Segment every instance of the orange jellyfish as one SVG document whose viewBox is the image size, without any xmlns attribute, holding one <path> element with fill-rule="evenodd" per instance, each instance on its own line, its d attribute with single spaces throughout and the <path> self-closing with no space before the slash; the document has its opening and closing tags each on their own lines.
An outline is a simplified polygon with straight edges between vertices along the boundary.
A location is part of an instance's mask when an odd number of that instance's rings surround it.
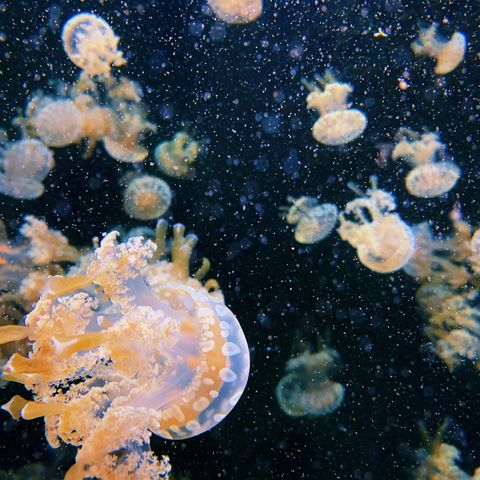
<svg viewBox="0 0 480 480">
<path fill-rule="evenodd" d="M 380 273 L 389 273 L 399 270 L 407 264 L 415 252 L 415 238 L 411 229 L 396 213 L 392 213 L 396 207 L 395 200 L 391 194 L 377 188 L 376 181 L 373 177 L 372 182 L 372 188 L 368 189 L 366 193 L 356 191 L 361 197 L 347 203 L 344 213 L 339 215 L 340 225 L 338 232 L 342 240 L 348 241 L 357 251 L 358 258 L 362 264 L 373 271 Z M 355 220 L 348 220 L 345 215 L 352 215 Z"/>
<path fill-rule="evenodd" d="M 116 243 L 117 231 L 106 235 L 95 252 L 68 276 L 51 276 L 42 296 L 26 319 L 25 326 L 8 326 L 0 328 L 0 344 L 29 337 L 33 349 L 27 358 L 17 353 L 12 355 L 3 369 L 3 379 L 23 383 L 33 394 L 33 401 L 16 395 L 2 407 L 16 419 L 45 418 L 47 442 L 56 449 L 62 441 L 79 447 L 75 463 L 66 473 L 65 480 L 80 480 L 84 478 L 150 480 L 168 475 L 169 465 L 165 458 L 160 462 L 149 448 L 151 432 L 169 439 L 184 439 L 198 435 L 215 426 L 225 418 L 241 397 L 249 376 L 249 350 L 244 334 L 234 314 L 226 307 L 217 283 L 209 281 L 203 285 L 200 280 L 207 272 L 206 261 L 192 278 L 189 273 L 190 258 L 197 239 L 194 235 L 184 236 L 184 225 L 175 225 L 171 250 L 172 262 L 165 257 L 167 222 L 158 222 L 156 243 L 136 237 L 123 244 Z"/>
<path fill-rule="evenodd" d="M 54 161 L 52 152 L 40 141 L 36 139 L 24 139 L 16 142 L 12 142 L 3 152 L 0 152 L 0 192 L 18 199 L 35 199 L 42 195 L 44 191 L 44 187 L 42 182 L 54 166 Z"/>
<path fill-rule="evenodd" d="M 438 134 L 430 132 L 421 135 L 409 129 L 402 128 L 399 133 L 400 140 L 393 149 L 391 154 L 393 159 L 404 158 L 408 163 L 414 167 L 408 174 L 405 181 L 407 191 L 414 196 L 421 198 L 432 198 L 440 196 L 448 192 L 454 187 L 461 175 L 461 171 L 459 167 L 451 161 L 446 161 L 441 159 L 445 153 L 445 145 L 440 142 Z M 440 156 L 440 161 L 436 160 Z"/>
<path fill-rule="evenodd" d="M 105 77 L 109 77 L 112 66 L 118 67 L 124 65 L 126 62 L 118 48 L 119 39 L 105 20 L 91 13 L 79 13 L 69 19 L 63 28 L 62 33 L 63 48 L 72 62 L 90 76 L 104 75 Z"/>
<path fill-rule="evenodd" d="M 195 175 L 195 169 L 193 165 L 197 158 L 199 153 L 199 143 L 192 139 L 185 130 L 176 133 L 171 141 L 166 141 L 159 144 L 154 151 L 154 158 L 159 169 L 164 173 L 172 177 L 185 177 L 190 178 Z"/>
<path fill-rule="evenodd" d="M 207 0 L 208 5 L 212 10 L 217 18 L 229 24 L 242 24 L 254 22 L 262 14 L 263 8 L 263 0 Z"/>
<path fill-rule="evenodd" d="M 322 346 L 318 352 L 312 353 L 308 349 L 299 355 L 289 360 L 286 367 L 287 374 L 280 380 L 276 388 L 276 398 L 282 410 L 288 415 L 293 417 L 306 416 L 320 416 L 329 414 L 338 409 L 343 401 L 345 390 L 343 385 L 329 379 L 328 375 L 335 370 L 340 359 L 337 351 L 326 346 Z"/>
<path fill-rule="evenodd" d="M 316 76 L 315 81 L 325 89 L 321 90 L 318 86 L 303 79 L 302 83 L 310 92 L 307 98 L 307 108 L 317 110 L 321 117 L 314 124 L 312 131 L 314 138 L 320 143 L 331 146 L 336 146 L 351 142 L 360 136 L 364 131 L 367 125 L 367 119 L 364 113 L 357 109 L 349 108 L 352 106 L 346 102 L 349 95 L 353 90 L 352 85 L 337 82 L 331 73 L 327 72 L 324 77 Z"/>
<path fill-rule="evenodd" d="M 126 212 L 130 217 L 141 220 L 150 220 L 159 218 L 167 211 L 170 206 L 172 198 L 172 193 L 170 188 L 166 182 L 160 178 L 147 175 L 142 175 L 131 180 L 124 193 L 124 208 Z"/>
<path fill-rule="evenodd" d="M 318 198 L 303 196 L 297 199 L 289 198 L 287 199 L 293 203 L 286 213 L 286 222 L 292 225 L 296 225 L 295 230 L 295 240 L 300 243 L 305 244 L 311 244 L 319 242 L 328 236 L 334 228 L 337 222 L 338 216 L 338 209 L 334 204 L 328 203 L 319 204 Z"/>
<path fill-rule="evenodd" d="M 446 40 L 440 37 L 437 32 L 437 24 L 433 23 L 432 25 L 419 31 L 419 39 L 412 44 L 412 49 L 416 55 L 432 57 L 436 59 L 436 66 L 434 71 L 438 75 L 444 75 L 449 73 L 455 69 L 463 60 L 465 55 L 467 43 L 465 35 L 459 32 L 454 33 L 450 40 Z"/>
</svg>

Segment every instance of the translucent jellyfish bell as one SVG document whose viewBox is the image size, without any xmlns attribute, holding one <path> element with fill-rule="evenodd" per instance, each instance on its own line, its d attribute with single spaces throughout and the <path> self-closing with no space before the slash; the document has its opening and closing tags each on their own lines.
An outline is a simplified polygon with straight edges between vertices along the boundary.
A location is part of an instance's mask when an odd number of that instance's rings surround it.
<svg viewBox="0 0 480 480">
<path fill-rule="evenodd" d="M 71 61 L 90 76 L 105 75 L 107 78 L 110 74 L 111 66 L 123 66 L 126 62 L 118 48 L 119 39 L 105 20 L 91 13 L 79 13 L 69 19 L 62 29 L 62 40 L 64 49 Z"/>
<path fill-rule="evenodd" d="M 421 135 L 411 130 L 403 128 L 399 133 L 400 141 L 397 143 L 392 151 L 392 158 L 395 160 L 402 158 L 408 163 L 414 167 L 408 174 L 405 181 L 408 192 L 414 196 L 421 198 L 432 198 L 440 196 L 451 190 L 456 184 L 461 174 L 460 168 L 454 163 L 450 161 L 445 161 L 441 158 L 445 155 L 445 146 L 439 139 L 438 134 L 430 132 L 425 133 Z"/>
<path fill-rule="evenodd" d="M 124 207 L 126 212 L 130 217 L 141 220 L 152 220 L 160 217 L 167 211 L 170 206 L 172 198 L 172 193 L 170 188 L 166 182 L 159 178 L 147 175 L 143 175 L 133 179 L 128 185 L 124 194 Z"/>
<path fill-rule="evenodd" d="M 360 136 L 364 131 L 367 125 L 367 119 L 364 113 L 357 109 L 352 109 L 347 102 L 347 98 L 353 90 L 351 85 L 337 82 L 332 75 L 327 73 L 324 77 L 315 77 L 315 80 L 325 89 L 321 90 L 316 84 L 303 80 L 302 83 L 310 92 L 307 98 L 307 108 L 317 110 L 321 117 L 316 121 L 312 129 L 312 133 L 315 139 L 320 143 L 331 146 L 336 146 L 351 142 Z"/>
<path fill-rule="evenodd" d="M 340 226 L 338 230 L 340 237 L 350 243 L 357 251 L 358 257 L 361 263 L 373 271 L 380 273 L 390 273 L 398 270 L 405 266 L 413 255 L 415 248 L 415 240 L 414 235 L 410 227 L 402 221 L 398 214 L 392 213 L 396 206 L 395 201 L 390 193 L 377 189 L 374 180 L 371 187 L 364 196 L 347 203 L 344 213 L 340 214 Z M 345 215 L 352 215 L 354 220 L 347 220 Z"/>
<path fill-rule="evenodd" d="M 434 71 L 438 75 L 444 75 L 449 73 L 455 69 L 463 60 L 466 52 L 467 41 L 465 35 L 459 32 L 454 33 L 450 40 L 444 40 L 437 32 L 437 24 L 435 23 L 424 29 L 420 29 L 418 40 L 412 44 L 412 49 L 416 55 L 427 56 L 432 57 L 436 59 L 436 66 Z"/>
<path fill-rule="evenodd" d="M 43 194 L 44 188 L 42 182 L 54 166 L 53 154 L 42 142 L 36 139 L 25 139 L 20 141 L 12 143 L 3 153 L 3 158 L 0 159 L 0 165 L 3 171 L 0 175 L 0 192 L 18 199 L 33 199 L 37 198 Z"/>
<path fill-rule="evenodd" d="M 288 373 L 280 380 L 276 388 L 276 398 L 282 410 L 288 415 L 293 417 L 306 416 L 323 416 L 335 411 L 343 402 L 345 390 L 343 385 L 329 379 L 328 374 L 334 370 L 339 360 L 339 356 L 336 350 L 323 346 L 318 352 L 312 353 L 308 350 L 288 361 L 286 369 Z"/>
<path fill-rule="evenodd" d="M 229 24 L 243 24 L 253 22 L 262 14 L 263 6 L 263 0 L 208 0 L 207 2 L 217 18 Z"/>
<path fill-rule="evenodd" d="M 338 217 L 338 208 L 333 204 L 327 203 L 319 204 L 318 199 L 311 197 L 303 196 L 297 199 L 289 198 L 293 205 L 287 211 L 286 219 L 289 224 L 296 225 L 295 232 L 295 240 L 300 243 L 305 244 L 311 244 L 319 242 L 328 236 L 336 225 Z"/>
<path fill-rule="evenodd" d="M 193 177 L 195 173 L 195 169 L 193 165 L 197 158 L 199 153 L 199 143 L 190 137 L 187 132 L 181 131 L 175 134 L 173 140 L 160 143 L 154 150 L 154 157 L 157 165 L 160 170 L 167 175 L 178 178 L 181 177 Z"/>
</svg>

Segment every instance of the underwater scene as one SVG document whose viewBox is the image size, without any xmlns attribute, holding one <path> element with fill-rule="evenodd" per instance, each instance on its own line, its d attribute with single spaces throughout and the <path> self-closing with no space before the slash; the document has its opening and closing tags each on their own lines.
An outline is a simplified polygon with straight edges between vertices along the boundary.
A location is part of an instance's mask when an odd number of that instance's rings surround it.
<svg viewBox="0 0 480 480">
<path fill-rule="evenodd" d="M 305 479 L 310 480 L 480 480 L 480 168 L 480 2 L 391 0 L 0 0 L 0 436 L 0 480 L 213 480 Z"/>
</svg>

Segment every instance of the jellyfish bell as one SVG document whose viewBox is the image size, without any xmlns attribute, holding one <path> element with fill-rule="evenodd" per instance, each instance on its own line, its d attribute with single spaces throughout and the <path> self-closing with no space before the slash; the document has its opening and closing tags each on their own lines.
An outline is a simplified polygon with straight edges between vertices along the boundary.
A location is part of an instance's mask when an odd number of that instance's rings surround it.
<svg viewBox="0 0 480 480">
<path fill-rule="evenodd" d="M 337 146 L 352 142 L 362 134 L 366 128 L 367 124 L 367 120 L 365 114 L 359 110 L 355 109 L 349 109 L 329 113 L 319 118 L 314 124 L 312 130 L 313 137 L 320 143 L 330 146 Z"/>
<path fill-rule="evenodd" d="M 337 223 L 338 215 L 338 208 L 333 204 L 326 203 L 324 204 L 318 205 L 308 211 L 308 213 L 300 218 L 295 230 L 295 240 L 300 243 L 305 244 L 314 244 L 326 238 L 332 231 Z"/>
<path fill-rule="evenodd" d="M 44 187 L 42 183 L 32 178 L 20 176 L 13 176 L 2 174 L 0 172 L 0 192 L 13 198 L 31 200 L 38 198 L 44 193 Z"/>
<path fill-rule="evenodd" d="M 254 22 L 262 14 L 263 8 L 263 0 L 206 0 L 209 6 L 217 18 L 229 24 L 242 24 Z"/>
<path fill-rule="evenodd" d="M 170 188 L 166 182 L 159 178 L 148 175 L 142 175 L 131 180 L 124 193 L 124 208 L 126 212 L 130 217 L 141 220 L 152 220 L 160 217 L 169 209 L 172 199 L 172 193 Z"/>
<path fill-rule="evenodd" d="M 62 34 L 63 47 L 66 53 L 72 62 L 90 76 L 105 75 L 107 78 L 110 74 L 111 66 L 121 66 L 126 63 L 121 51 L 118 50 L 118 45 L 119 39 L 105 20 L 91 13 L 79 13 L 70 18 L 63 27 Z"/>
<path fill-rule="evenodd" d="M 408 174 L 405 181 L 407 191 L 412 195 L 421 198 L 433 198 L 438 197 L 450 191 L 456 184 L 461 174 L 460 168 L 455 164 L 451 162 L 434 162 L 420 165 L 411 170 Z"/>
<path fill-rule="evenodd" d="M 416 55 L 434 57 L 436 60 L 435 74 L 440 75 L 444 75 L 453 71 L 463 60 L 465 55 L 467 43 L 465 35 L 460 32 L 455 32 L 449 41 L 443 39 L 437 32 L 438 24 L 434 23 L 427 28 L 420 29 L 419 35 L 419 39 L 412 44 L 412 49 Z"/>
</svg>

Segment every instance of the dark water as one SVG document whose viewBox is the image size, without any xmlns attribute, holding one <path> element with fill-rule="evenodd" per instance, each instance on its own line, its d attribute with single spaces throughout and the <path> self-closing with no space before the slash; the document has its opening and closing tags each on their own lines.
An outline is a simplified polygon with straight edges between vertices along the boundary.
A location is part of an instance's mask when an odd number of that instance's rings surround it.
<svg viewBox="0 0 480 480">
<path fill-rule="evenodd" d="M 428 218 L 447 229 L 447 213 L 458 200 L 469 223 L 478 224 L 480 73 L 480 2 L 415 1 L 266 1 L 264 14 L 254 25 L 224 26 L 205 13 L 203 0 L 97 2 L 11 0 L 3 3 L 0 19 L 5 38 L 0 44 L 0 125 L 16 138 L 11 120 L 37 89 L 47 89 L 54 79 L 73 80 L 78 72 L 62 52 L 60 26 L 78 11 L 91 11 L 105 18 L 119 36 L 129 64 L 121 72 L 142 83 L 151 119 L 159 130 L 145 141 L 150 150 L 159 140 L 171 137 L 185 122 L 207 147 L 199 161 L 195 180 L 167 180 L 176 194 L 168 218 L 182 222 L 199 236 L 198 255 L 210 258 L 228 305 L 239 318 L 251 348 L 252 361 L 251 378 L 241 401 L 225 421 L 211 432 L 177 444 L 153 437 L 153 451 L 170 455 L 176 478 L 209 479 L 407 479 L 421 441 L 416 422 L 424 419 L 432 432 L 447 415 L 453 420 L 446 439 L 463 451 L 461 466 L 470 473 L 480 464 L 479 372 L 468 366 L 451 373 L 425 346 L 424 323 L 414 298 L 416 283 L 402 272 L 386 275 L 374 274 L 358 263 L 353 249 L 335 234 L 315 246 L 300 246 L 277 212 L 288 196 L 314 195 L 343 207 L 354 195 L 347 187 L 348 180 L 366 188 L 370 174 L 378 174 L 380 186 L 396 196 L 401 216 L 411 224 Z M 0 211 L 13 235 L 25 214 L 37 214 L 80 246 L 119 225 L 126 229 L 143 223 L 130 220 L 123 211 L 121 178 L 133 166 L 113 161 L 100 146 L 89 160 L 82 160 L 79 147 L 55 150 L 56 167 L 46 180 L 46 193 L 36 201 L 21 201 L 1 196 Z M 327 332 L 344 362 L 336 378 L 346 386 L 345 403 L 328 417 L 291 419 L 277 406 L 274 390 L 290 355 L 294 336 L 312 341 Z M 403 186 L 406 169 L 390 163 L 382 170 L 375 164 L 377 142 L 389 142 L 402 124 L 420 131 L 424 126 L 441 129 L 441 137 L 464 173 L 455 190 L 441 199 L 412 201 Z M 362 138 L 342 148 L 327 148 L 316 143 L 309 132 L 316 115 L 307 111 L 300 79 L 332 67 L 341 79 L 355 86 L 351 101 L 365 112 L 370 122 Z M 74 450 L 54 451 L 45 444 L 42 420 L 16 423 L 0 412 L 0 467 L 11 470 L 35 461 L 53 465 L 59 455 L 58 478 L 72 462 Z M 449 20 L 440 30 L 448 36 L 458 29 L 467 35 L 469 46 L 464 63 L 440 82 L 433 73 L 432 60 L 414 59 L 410 46 L 420 25 Z M 396 82 L 406 68 L 411 74 L 409 90 L 399 91 Z M 1 403 L 22 390 L 21 386 L 9 385 L 0 390 Z M 372 36 L 379 27 L 392 29 L 388 38 Z M 156 168 L 147 161 L 139 168 L 157 175 Z"/>
</svg>

